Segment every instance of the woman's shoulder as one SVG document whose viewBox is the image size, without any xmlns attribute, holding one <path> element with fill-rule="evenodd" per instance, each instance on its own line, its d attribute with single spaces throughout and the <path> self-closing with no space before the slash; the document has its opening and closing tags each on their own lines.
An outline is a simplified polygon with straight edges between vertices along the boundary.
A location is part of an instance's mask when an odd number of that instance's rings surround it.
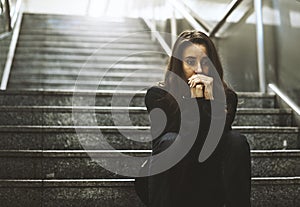
<svg viewBox="0 0 300 207">
<path fill-rule="evenodd" d="M 225 91 L 227 102 L 230 100 L 231 101 L 237 101 L 238 97 L 236 92 L 232 89 L 228 87 L 228 89 L 227 87 Z"/>
<path fill-rule="evenodd" d="M 226 95 L 233 96 L 237 96 L 237 94 L 233 89 L 228 87 L 228 89 L 227 87 L 225 91 Z"/>
<path fill-rule="evenodd" d="M 155 85 L 151 87 L 147 90 L 145 98 L 160 98 L 165 96 L 167 92 L 165 88 L 162 84 L 157 84 L 159 85 Z"/>
<path fill-rule="evenodd" d="M 162 85 L 157 85 L 150 87 L 147 91 L 147 92 L 145 96 L 145 103 L 148 109 L 154 106 L 161 105 L 166 105 L 166 100 L 167 92 L 164 86 Z"/>
</svg>

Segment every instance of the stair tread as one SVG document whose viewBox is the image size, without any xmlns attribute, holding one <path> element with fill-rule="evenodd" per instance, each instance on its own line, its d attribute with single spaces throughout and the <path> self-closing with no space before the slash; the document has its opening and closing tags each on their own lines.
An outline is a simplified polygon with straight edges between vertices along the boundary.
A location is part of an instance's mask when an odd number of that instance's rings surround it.
<svg viewBox="0 0 300 207">
<path fill-rule="evenodd" d="M 131 112 L 146 112 L 148 108 L 140 106 L 142 107 L 133 106 L 135 107 L 117 106 L 0 106 L 0 111 L 13 111 L 17 110 L 18 112 L 19 110 L 26 111 L 41 111 L 45 112 L 50 111 L 56 111 L 71 112 L 75 110 L 79 112 L 80 111 L 92 111 L 104 113 L 107 112 L 111 112 L 111 110 L 113 110 L 123 112 L 127 112 L 128 109 Z M 291 109 L 269 108 L 263 108 L 265 109 L 257 108 L 237 108 L 237 114 L 289 114 L 293 111 Z"/>
<path fill-rule="evenodd" d="M 139 130 L 147 130 L 150 134 L 150 126 L 55 126 L 35 125 L 31 126 L 27 125 L 0 125 L 0 132 L 76 132 L 76 130 L 84 130 L 85 132 L 92 131 L 90 132 L 101 130 L 113 132 L 117 132 L 120 130 L 134 130 L 132 131 Z M 277 126 L 235 126 L 231 127 L 235 130 L 238 130 L 244 132 L 266 132 L 270 133 L 274 132 L 285 133 L 298 133 L 299 131 L 299 127 Z"/>
<path fill-rule="evenodd" d="M 128 76 L 129 77 L 151 77 L 162 78 L 163 72 L 164 71 L 157 71 L 147 72 L 141 73 L 141 71 L 138 71 L 134 73 L 118 72 L 111 72 L 113 71 L 105 72 L 100 71 L 98 72 L 86 72 L 86 73 L 78 71 L 62 71 L 59 73 L 55 71 L 54 70 L 51 74 L 51 71 L 39 72 L 33 72 L 19 71 L 15 72 L 12 72 L 11 75 L 12 75 L 16 78 L 24 78 L 24 76 L 31 76 L 29 77 L 36 76 L 44 77 L 51 76 L 68 76 L 73 77 L 74 75 L 77 79 L 80 74 L 80 77 L 92 77 L 97 78 L 104 77 L 102 78 L 113 77 L 120 77 L 124 78 Z"/>
<path fill-rule="evenodd" d="M 51 35 L 45 36 L 46 35 L 36 34 L 23 34 L 19 36 L 19 41 L 46 41 L 44 40 L 51 41 L 59 41 L 74 42 L 78 41 L 85 42 L 96 42 L 117 43 L 121 43 L 125 42 L 132 43 L 144 43 L 142 44 L 148 43 L 146 44 L 152 43 L 153 45 L 153 41 L 150 39 L 135 38 L 134 34 L 126 36 L 118 37 L 111 37 L 103 36 L 105 37 L 97 36 L 92 36 L 87 38 L 86 36 L 78 34 L 78 36 Z"/>
<path fill-rule="evenodd" d="M 33 68 L 37 67 L 41 68 L 45 67 L 49 68 L 53 67 L 57 68 L 60 67 L 61 69 L 65 69 L 69 68 L 72 69 L 76 68 L 83 69 L 107 69 L 121 69 L 119 70 L 126 69 L 133 69 L 137 70 L 138 69 L 140 70 L 145 69 L 149 70 L 153 69 L 158 70 L 163 68 L 161 64 L 142 64 L 138 63 L 134 64 L 130 63 L 127 64 L 123 63 L 114 64 L 114 65 L 106 63 L 105 64 L 99 63 L 100 64 L 90 63 L 88 62 L 83 68 L 82 63 L 66 63 L 62 61 L 63 62 L 53 62 L 37 61 L 33 61 L 35 62 L 25 64 L 20 62 L 19 63 L 15 62 L 13 64 L 13 69 L 14 71 L 16 67 L 19 70 L 24 70 L 24 68 Z"/>
<path fill-rule="evenodd" d="M 147 156 L 151 154 L 152 150 L 118 150 L 114 149 L 110 150 L 106 150 L 100 149 L 102 150 L 0 150 L 0 157 L 7 157 L 5 156 L 14 157 L 64 157 L 62 158 L 71 157 L 76 157 L 89 158 L 90 155 L 95 156 L 109 156 L 116 157 L 120 156 L 119 153 L 125 154 L 129 154 L 137 156 Z M 251 150 L 251 157 L 295 157 L 300 158 L 300 149 L 292 149 L 287 150 Z"/>
<path fill-rule="evenodd" d="M 24 12 L 24 18 L 31 18 L 38 19 L 36 18 L 45 19 L 49 19 L 49 18 L 53 19 L 64 20 L 74 20 L 87 21 L 91 21 L 95 20 L 96 21 L 112 21 L 121 22 L 128 21 L 132 21 L 134 22 L 139 21 L 139 19 L 127 17 L 105 17 L 98 18 L 96 17 L 90 17 L 78 15 L 72 15 L 54 14 L 50 14 L 48 13 L 44 14 L 36 13 Z"/>
<path fill-rule="evenodd" d="M 61 95 L 63 96 L 68 95 L 73 96 L 74 92 L 74 90 L 69 90 L 59 89 L 55 90 L 43 89 L 31 89 L 23 90 L 13 89 L 9 89 L 5 91 L 0 91 L 0 95 L 4 94 L 13 95 L 18 94 L 23 95 L 21 94 L 27 95 L 25 94 L 40 95 L 38 94 L 47 95 Z M 135 94 L 144 96 L 146 94 L 146 90 L 141 91 L 131 90 L 117 90 L 119 91 L 113 90 L 99 90 L 95 91 L 87 90 L 80 90 L 76 91 L 77 96 L 78 95 L 94 95 L 96 94 L 98 96 L 105 95 L 126 94 L 130 94 L 128 95 Z M 273 94 L 269 94 L 253 92 L 236 92 L 239 98 L 240 97 L 248 97 L 269 98 L 273 98 L 276 96 Z"/>
<path fill-rule="evenodd" d="M 47 185 L 48 187 L 53 186 L 58 186 L 65 187 L 69 186 L 76 187 L 103 186 L 132 186 L 135 179 L 131 178 L 124 179 L 121 178 L 117 179 L 0 179 L 0 187 L 19 187 L 26 186 L 28 187 L 32 185 L 34 186 L 38 186 L 42 187 Z M 270 184 L 274 183 L 277 184 L 293 184 L 300 185 L 300 177 L 252 177 L 252 184 L 256 185 L 265 184 L 265 183 Z"/>
<path fill-rule="evenodd" d="M 42 48 L 36 47 L 18 47 L 16 51 L 16 56 L 20 53 L 42 54 L 57 54 L 57 55 L 61 54 L 65 54 L 78 55 L 76 54 L 83 55 L 89 55 L 95 52 L 95 49 L 83 48 L 67 48 L 47 47 Z M 102 50 L 98 50 L 96 54 L 97 55 L 107 56 L 114 55 L 128 55 L 128 50 L 127 48 L 121 49 L 116 50 L 116 49 L 103 48 Z M 141 53 L 138 55 L 142 56 L 146 56 L 150 54 L 145 53 Z"/>
<path fill-rule="evenodd" d="M 129 86 L 144 87 L 148 87 L 155 84 L 158 80 L 154 80 L 144 81 L 142 80 L 138 82 L 134 82 L 129 80 L 125 81 L 116 81 L 100 80 L 102 81 L 96 80 L 66 80 L 61 80 L 41 79 L 22 80 L 18 80 L 14 79 L 8 83 L 14 87 L 18 86 L 22 86 L 26 87 L 28 85 L 32 87 L 37 84 L 37 87 L 41 87 L 62 86 L 69 86 L 73 88 L 75 87 L 80 88 L 80 86 L 89 86 L 93 88 L 97 89 L 98 86 L 107 86 L 118 87 Z"/>
<path fill-rule="evenodd" d="M 121 32 L 98 31 L 81 31 L 81 33 L 78 33 L 78 31 L 74 29 L 75 30 L 53 30 L 33 29 L 27 30 L 25 29 L 20 31 L 20 35 L 28 34 L 29 35 L 33 34 L 46 35 L 60 35 L 77 36 L 96 37 L 102 36 L 103 37 L 118 37 L 118 38 L 126 36 L 134 35 L 134 37 L 139 38 L 149 38 L 150 33 L 151 32 L 146 30 L 137 32 L 122 32 L 122 34 L 119 33 Z"/>
<path fill-rule="evenodd" d="M 37 41 L 33 42 L 19 42 L 18 48 L 19 47 L 28 47 L 26 46 L 35 47 L 48 47 L 67 48 L 80 48 L 99 49 L 105 48 L 126 49 L 135 49 L 151 51 L 159 51 L 159 46 L 154 44 L 150 44 L 146 45 L 147 44 L 142 45 L 138 44 L 124 44 L 120 43 L 116 44 L 98 43 L 92 43 L 64 42 L 58 42 L 42 41 L 38 42 Z"/>
</svg>

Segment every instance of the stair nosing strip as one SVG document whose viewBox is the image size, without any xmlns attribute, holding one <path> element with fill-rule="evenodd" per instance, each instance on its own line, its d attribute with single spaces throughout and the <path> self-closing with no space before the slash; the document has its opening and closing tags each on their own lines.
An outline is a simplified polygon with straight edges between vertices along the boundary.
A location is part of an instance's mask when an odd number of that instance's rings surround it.
<svg viewBox="0 0 300 207">
<path fill-rule="evenodd" d="M 102 132 L 118 132 L 119 130 L 123 131 L 126 130 L 131 131 L 129 130 L 134 130 L 134 131 L 138 130 L 139 132 L 146 131 L 150 132 L 150 126 L 29 126 L 19 125 L 13 126 L 15 125 L 11 125 L 9 126 L 0 126 L 0 132 L 15 132 L 17 131 L 22 133 L 25 132 L 43 132 L 41 133 L 50 132 L 71 132 L 76 133 L 74 132 L 87 133 L 91 133 L 91 132 L 95 133 L 99 133 L 99 129 Z"/>
<path fill-rule="evenodd" d="M 93 91 L 89 90 L 62 90 L 56 89 L 58 90 L 38 89 L 31 89 L 21 90 L 13 89 L 9 89 L 6 91 L 0 91 L 0 95 L 4 95 L 8 94 L 9 95 L 34 95 L 38 94 L 45 95 L 59 95 L 63 96 L 68 95 L 75 96 L 73 95 L 87 96 L 94 95 L 99 96 L 110 95 L 108 96 L 119 95 L 133 95 L 131 94 L 143 96 L 146 94 L 146 91 L 132 90 L 117 90 L 119 91 L 113 90 L 97 90 Z"/>
</svg>

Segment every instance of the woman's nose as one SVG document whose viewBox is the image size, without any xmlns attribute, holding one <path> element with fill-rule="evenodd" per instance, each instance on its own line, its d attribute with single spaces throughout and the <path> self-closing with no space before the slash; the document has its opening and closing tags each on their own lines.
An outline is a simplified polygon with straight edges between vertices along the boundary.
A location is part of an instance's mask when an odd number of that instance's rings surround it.
<svg viewBox="0 0 300 207">
<path fill-rule="evenodd" d="M 199 62 L 196 67 L 195 69 L 195 73 L 202 73 L 202 68 L 200 62 Z"/>
</svg>

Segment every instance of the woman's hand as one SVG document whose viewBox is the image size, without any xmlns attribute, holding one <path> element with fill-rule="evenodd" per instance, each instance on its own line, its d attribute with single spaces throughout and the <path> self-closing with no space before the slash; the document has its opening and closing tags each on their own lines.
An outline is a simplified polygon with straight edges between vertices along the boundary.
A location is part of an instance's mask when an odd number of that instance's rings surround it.
<svg viewBox="0 0 300 207">
<path fill-rule="evenodd" d="M 213 100 L 213 78 L 202 74 L 193 74 L 188 80 L 188 84 L 189 84 L 191 88 L 196 87 L 197 84 L 203 84 L 204 86 L 204 98 L 208 100 Z"/>
</svg>

